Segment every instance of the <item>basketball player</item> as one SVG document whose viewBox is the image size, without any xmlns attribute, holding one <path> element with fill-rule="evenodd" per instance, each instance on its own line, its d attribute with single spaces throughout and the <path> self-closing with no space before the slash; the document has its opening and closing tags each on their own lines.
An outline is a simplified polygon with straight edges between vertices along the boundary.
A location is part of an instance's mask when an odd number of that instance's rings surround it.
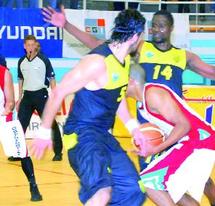
<svg viewBox="0 0 215 206">
<path fill-rule="evenodd" d="M 79 193 L 80 201 L 87 206 L 104 206 L 108 205 L 141 206 L 145 198 L 139 187 L 138 180 L 138 174 L 133 164 L 118 142 L 108 131 L 113 124 L 117 112 L 125 124 L 130 128 L 132 127 L 131 117 L 128 112 L 125 99 L 125 95 L 129 77 L 130 57 L 128 54 L 136 50 L 142 35 L 144 29 L 145 19 L 138 11 L 132 10 L 124 10 L 118 14 L 115 20 L 115 26 L 109 42 L 101 45 L 93 50 L 87 55 L 65 76 L 60 84 L 54 89 L 49 98 L 44 111 L 40 131 L 32 146 L 32 152 L 37 158 L 41 158 L 45 149 L 51 145 L 51 136 L 50 131 L 51 125 L 62 101 L 65 97 L 71 93 L 76 93 L 74 98 L 73 109 L 69 114 L 64 129 L 64 144 L 68 151 L 69 163 L 80 179 L 81 187 Z M 140 131 L 135 129 L 132 133 L 137 142 L 142 135 Z"/>
<path fill-rule="evenodd" d="M 147 168 L 143 170 L 140 174 L 148 195 L 156 205 L 161 206 L 186 205 L 183 198 L 185 193 L 189 191 L 189 195 L 193 197 L 193 200 L 188 202 L 189 206 L 199 205 L 204 189 L 206 183 L 212 171 L 215 161 L 215 130 L 206 122 L 193 110 L 174 92 L 168 87 L 162 84 L 152 83 L 148 83 L 144 85 L 144 71 L 137 65 L 131 69 L 129 86 L 127 92 L 128 96 L 134 97 L 136 100 L 143 101 L 144 109 L 140 111 L 144 118 L 162 128 L 166 134 L 166 140 L 158 146 L 151 146 L 143 140 L 146 146 L 144 150 L 140 150 L 139 155 L 145 156 L 153 155 L 165 150 L 170 147 L 167 151 L 149 164 Z M 215 194 L 215 190 L 213 190 L 211 194 Z"/>
</svg>

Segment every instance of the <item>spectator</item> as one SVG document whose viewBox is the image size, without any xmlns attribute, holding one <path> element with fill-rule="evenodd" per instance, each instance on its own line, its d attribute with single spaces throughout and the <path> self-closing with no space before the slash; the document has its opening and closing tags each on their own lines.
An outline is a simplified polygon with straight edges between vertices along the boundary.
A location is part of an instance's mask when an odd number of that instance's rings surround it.
<svg viewBox="0 0 215 206">
<path fill-rule="evenodd" d="M 161 10 L 167 10 L 167 4 L 166 3 L 162 4 L 164 3 L 161 3 Z M 168 0 L 161 0 L 161 2 L 164 1 L 166 2 Z"/>
<path fill-rule="evenodd" d="M 43 3 L 47 4 L 48 6 L 52 6 L 50 7 L 57 9 L 55 8 L 59 8 L 59 4 L 61 3 L 61 0 L 44 0 Z M 39 0 L 29 0 L 29 7 L 32 8 L 39 8 Z"/>
<path fill-rule="evenodd" d="M 190 13 L 190 8 L 189 4 L 179 4 L 178 9 L 178 13 Z M 192 1 L 190 0 L 178 0 L 183 2 L 184 1 Z"/>
<path fill-rule="evenodd" d="M 201 4 L 200 2 L 199 9 L 200 14 L 201 13 L 205 13 L 205 4 Z M 207 1 L 205 0 L 200 0 L 203 1 Z"/>
<path fill-rule="evenodd" d="M 79 6 L 80 0 L 70 0 L 70 8 L 73 9 L 79 9 Z"/>
<path fill-rule="evenodd" d="M 210 5 L 210 11 L 211 13 L 215 13 L 215 3 L 214 3 Z M 213 1 L 215 0 L 211 0 Z"/>
<path fill-rule="evenodd" d="M 125 3 L 123 2 L 114 2 L 113 4 L 114 8 L 114 11 L 120 11 L 125 9 Z M 128 6 L 129 8 L 133 9 L 137 9 L 139 4 L 137 3 L 130 3 L 129 1 Z"/>
<path fill-rule="evenodd" d="M 6 0 L 4 6 L 6 7 L 13 8 L 14 7 L 14 3 L 16 3 L 16 7 L 19 8 L 23 8 L 24 7 L 23 4 L 23 0 Z"/>
</svg>

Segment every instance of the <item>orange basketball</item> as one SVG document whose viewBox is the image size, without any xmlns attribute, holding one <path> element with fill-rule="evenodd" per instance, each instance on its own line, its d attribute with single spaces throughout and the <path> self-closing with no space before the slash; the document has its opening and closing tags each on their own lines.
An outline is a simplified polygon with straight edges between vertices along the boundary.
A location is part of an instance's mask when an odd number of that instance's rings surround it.
<svg viewBox="0 0 215 206">
<path fill-rule="evenodd" d="M 157 126 L 151 123 L 145 123 L 140 125 L 140 130 L 149 143 L 153 146 L 156 146 L 160 144 L 164 141 L 164 134 L 161 129 Z"/>
</svg>

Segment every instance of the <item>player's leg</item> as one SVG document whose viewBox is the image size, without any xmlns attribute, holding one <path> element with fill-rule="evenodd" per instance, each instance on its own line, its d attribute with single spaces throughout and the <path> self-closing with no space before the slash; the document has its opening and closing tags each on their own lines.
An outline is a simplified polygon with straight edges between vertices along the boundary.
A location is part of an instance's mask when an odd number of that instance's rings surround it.
<svg viewBox="0 0 215 206">
<path fill-rule="evenodd" d="M 184 194 L 182 198 L 178 201 L 177 205 L 180 206 L 199 206 L 200 204 L 193 198 L 188 194 Z"/>
<path fill-rule="evenodd" d="M 176 206 L 172 199 L 168 193 L 169 192 L 159 190 L 149 189 L 151 188 L 146 188 L 147 194 L 152 201 L 158 206 Z M 197 201 L 187 194 L 185 194 L 177 203 L 178 206 L 200 206 L 200 205 Z"/>
<path fill-rule="evenodd" d="M 52 160 L 55 161 L 61 161 L 62 159 L 62 152 L 63 146 L 60 130 L 56 120 L 55 119 L 52 125 L 53 137 L 53 148 L 55 155 Z"/>
<path fill-rule="evenodd" d="M 128 206 L 138 206 L 142 205 L 146 197 L 145 192 L 146 191 L 141 191 L 142 187 L 141 188 L 141 183 L 139 175 L 133 163 L 130 159 L 127 154 L 120 146 L 115 137 L 114 137 L 109 134 L 109 141 L 112 146 L 112 149 L 110 150 L 111 154 L 111 171 L 113 182 L 112 194 L 112 198 L 110 204 L 108 205 L 115 206 L 119 205 Z"/>
<path fill-rule="evenodd" d="M 95 127 L 83 127 L 81 128 L 76 128 L 76 133 L 68 134 L 64 134 L 64 145 L 68 152 L 69 163 L 79 178 L 81 187 L 79 192 L 79 196 L 80 200 L 83 204 L 88 206 L 90 205 L 94 206 L 95 205 L 106 206 L 111 198 L 112 177 L 110 169 L 111 164 L 111 160 L 108 149 L 104 145 L 102 141 L 104 131 L 100 132 L 97 132 Z M 100 198 L 102 194 L 103 198 Z"/>
<path fill-rule="evenodd" d="M 151 188 L 146 188 L 146 191 L 149 198 L 158 206 L 176 206 L 176 205 L 173 201 L 168 193 L 169 192 L 159 190 L 149 189 Z"/>
<path fill-rule="evenodd" d="M 36 182 L 33 165 L 32 161 L 30 157 L 26 157 L 21 159 L 21 163 L 22 169 L 26 176 L 29 182 L 30 186 L 31 197 L 31 201 L 38 201 L 42 200 L 42 197 L 39 192 Z M 18 118 L 23 128 L 24 132 L 25 133 L 30 121 L 33 111 L 33 109 L 31 103 L 31 97 L 27 92 L 27 94 L 25 93 L 20 105 L 18 113 Z"/>
<path fill-rule="evenodd" d="M 25 174 L 29 182 L 30 188 L 31 197 L 31 201 L 38 201 L 42 200 L 42 197 L 38 189 L 38 187 L 36 183 L 36 179 L 35 178 L 33 165 L 32 161 L 30 157 L 26 157 L 21 159 L 21 164 L 23 171 Z"/>
<path fill-rule="evenodd" d="M 108 187 L 100 189 L 86 202 L 85 206 L 98 206 L 105 205 L 103 206 L 107 205 L 111 198 L 111 189 L 112 191 L 111 187 Z"/>
<path fill-rule="evenodd" d="M 212 179 L 210 178 L 209 178 L 205 186 L 204 193 L 207 197 L 211 205 L 211 206 L 215 206 L 215 185 Z"/>
</svg>

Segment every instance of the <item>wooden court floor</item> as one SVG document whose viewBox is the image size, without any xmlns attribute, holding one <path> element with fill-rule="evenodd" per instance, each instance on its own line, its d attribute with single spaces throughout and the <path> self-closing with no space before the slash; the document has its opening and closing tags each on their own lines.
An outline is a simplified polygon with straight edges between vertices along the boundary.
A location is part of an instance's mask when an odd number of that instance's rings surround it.
<svg viewBox="0 0 215 206">
<path fill-rule="evenodd" d="M 43 201 L 37 202 L 30 202 L 30 196 L 29 187 L 26 179 L 22 171 L 20 166 L 20 162 L 11 162 L 7 161 L 7 157 L 3 153 L 1 146 L 0 147 L 0 202 L 0 206 L 66 206 L 82 206 L 78 199 L 78 189 L 79 185 L 77 177 L 69 166 L 69 165 L 65 151 L 64 150 L 63 161 L 59 162 L 55 162 L 51 161 L 53 155 L 52 151 L 47 152 L 43 160 L 37 160 L 33 159 L 35 172 L 38 185 L 39 185 L 39 189 L 43 197 Z M 129 143 L 128 139 L 124 138 L 119 138 L 120 142 L 125 149 L 131 148 Z M 201 206 L 210 206 L 207 200 L 204 196 L 202 201 Z M 147 200 L 143 206 L 155 206 L 151 201 Z M 132 160 L 137 163 L 135 155 L 129 153 Z M 215 180 L 215 169 L 214 169 L 212 178 Z M 30 143 L 31 139 L 27 141 Z"/>
</svg>

